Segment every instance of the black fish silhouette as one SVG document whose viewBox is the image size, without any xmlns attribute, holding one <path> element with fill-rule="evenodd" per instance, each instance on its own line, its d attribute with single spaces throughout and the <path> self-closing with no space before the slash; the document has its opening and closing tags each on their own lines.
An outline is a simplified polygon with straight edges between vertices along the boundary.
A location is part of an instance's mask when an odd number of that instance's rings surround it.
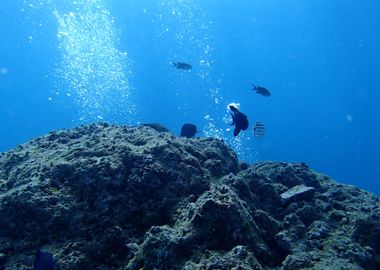
<svg viewBox="0 0 380 270">
<path fill-rule="evenodd" d="M 271 94 L 268 89 L 265 88 L 257 85 L 252 84 L 253 88 L 252 90 L 256 91 L 256 93 L 257 93 L 264 96 L 268 97 L 272 95 Z"/>
<path fill-rule="evenodd" d="M 177 62 L 171 61 L 170 63 L 175 67 L 178 69 L 187 70 L 191 70 L 192 68 L 193 67 L 189 64 L 184 62 Z"/>
<path fill-rule="evenodd" d="M 240 132 L 242 129 L 243 131 L 246 130 L 248 128 L 249 124 L 248 120 L 246 115 L 240 112 L 237 108 L 232 105 L 229 105 L 229 108 L 233 113 L 230 112 L 233 121 L 231 125 L 235 125 L 234 134 L 234 136 L 237 136 Z"/>
<path fill-rule="evenodd" d="M 194 137 L 197 132 L 197 128 L 196 125 L 188 123 L 187 123 L 182 126 L 180 136 L 183 137 L 191 138 Z"/>
</svg>

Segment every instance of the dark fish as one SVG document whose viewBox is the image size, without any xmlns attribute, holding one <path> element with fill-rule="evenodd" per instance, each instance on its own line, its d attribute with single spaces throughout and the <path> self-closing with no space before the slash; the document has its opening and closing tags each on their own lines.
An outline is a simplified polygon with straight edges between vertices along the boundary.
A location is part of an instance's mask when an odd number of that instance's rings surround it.
<svg viewBox="0 0 380 270">
<path fill-rule="evenodd" d="M 42 251 L 38 249 L 36 255 L 34 263 L 34 267 L 33 270 L 53 270 L 55 266 L 55 262 L 52 254 L 47 252 Z"/>
<path fill-rule="evenodd" d="M 248 120 L 246 115 L 240 112 L 237 108 L 232 105 L 229 105 L 229 108 L 233 113 L 230 112 L 233 121 L 231 125 L 235 125 L 234 134 L 234 136 L 237 136 L 240 132 L 242 129 L 243 131 L 246 130 L 248 128 L 249 124 Z"/>
<path fill-rule="evenodd" d="M 259 139 L 260 138 L 262 138 L 265 134 L 265 128 L 263 123 L 259 121 L 255 122 L 253 130 L 254 132 L 254 136 Z"/>
<path fill-rule="evenodd" d="M 191 70 L 192 68 L 192 66 L 190 64 L 182 62 L 177 62 L 171 61 L 170 63 L 175 67 L 178 69 L 187 70 Z"/>
<path fill-rule="evenodd" d="M 191 138 L 194 137 L 197 132 L 197 128 L 196 125 L 187 123 L 182 126 L 180 136 L 183 137 Z"/>
<path fill-rule="evenodd" d="M 272 95 L 271 94 L 268 89 L 265 88 L 257 85 L 252 84 L 253 88 L 252 90 L 256 91 L 256 93 L 257 93 L 264 96 L 268 97 Z"/>
<path fill-rule="evenodd" d="M 158 123 L 144 123 L 146 124 L 142 124 L 142 126 L 146 126 L 152 128 L 158 132 L 169 132 L 169 130 L 165 127 Z"/>
</svg>

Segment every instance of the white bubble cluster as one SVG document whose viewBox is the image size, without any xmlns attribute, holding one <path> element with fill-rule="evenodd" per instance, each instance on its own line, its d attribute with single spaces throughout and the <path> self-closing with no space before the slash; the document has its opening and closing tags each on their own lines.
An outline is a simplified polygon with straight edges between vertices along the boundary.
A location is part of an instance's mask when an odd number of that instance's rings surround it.
<svg viewBox="0 0 380 270">
<path fill-rule="evenodd" d="M 68 87 L 68 92 L 74 99 L 80 109 L 80 120 L 84 121 L 109 120 L 122 119 L 127 117 L 132 112 L 134 107 L 128 99 L 130 91 L 127 74 L 128 74 L 128 64 L 127 53 L 118 49 L 118 38 L 116 35 L 112 17 L 109 12 L 103 0 L 87 0 L 85 1 L 72 1 L 71 10 L 67 12 L 63 12 L 58 8 L 54 8 L 53 13 L 57 21 L 58 31 L 57 30 L 58 45 L 62 57 L 62 61 L 58 68 L 58 73 Z"/>
<path fill-rule="evenodd" d="M 56 65 L 56 88 L 51 93 L 57 101 L 65 97 L 69 98 L 72 102 L 74 112 L 78 112 L 78 120 L 88 122 L 103 120 L 129 123 L 135 114 L 136 106 L 131 100 L 130 94 L 131 88 L 127 78 L 131 74 L 127 53 L 119 48 L 119 40 L 114 27 L 114 20 L 111 15 L 105 0 L 82 0 L 78 1 L 54 0 L 24 0 L 22 11 L 26 13 L 26 18 L 29 12 L 37 12 L 45 15 L 45 11 L 56 22 L 58 47 L 61 57 Z M 37 16 L 33 16 L 32 26 L 42 25 L 41 21 L 35 21 Z M 32 32 L 27 41 L 32 45 L 34 39 Z M 69 100 L 65 99 L 66 108 Z"/>
</svg>

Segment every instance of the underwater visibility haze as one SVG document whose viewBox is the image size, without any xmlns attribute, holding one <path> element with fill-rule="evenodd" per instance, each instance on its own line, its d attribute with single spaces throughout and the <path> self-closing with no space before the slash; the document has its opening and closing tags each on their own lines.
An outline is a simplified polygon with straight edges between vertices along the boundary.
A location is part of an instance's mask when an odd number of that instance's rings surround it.
<svg viewBox="0 0 380 270">
<path fill-rule="evenodd" d="M 1 0 L 0 5 L 0 151 L 6 151 L 26 141 L 51 131 L 96 122 L 134 125 L 158 122 L 179 136 L 183 123 L 196 124 L 196 137 L 217 137 L 224 140 L 234 148 L 240 159 L 250 163 L 264 160 L 306 162 L 312 168 L 328 175 L 341 182 L 355 185 L 380 195 L 379 175 L 380 171 L 380 78 L 379 73 L 380 21 L 379 17 L 380 3 L 376 1 L 317 1 L 285 0 L 247 1 L 133 0 L 80 0 L 76 1 L 32 0 Z M 249 127 L 235 136 L 229 108 L 232 103 L 249 118 Z M 260 135 L 255 137 L 254 130 L 255 122 L 259 123 Z M 254 90 L 259 86 L 270 92 Z"/>
</svg>

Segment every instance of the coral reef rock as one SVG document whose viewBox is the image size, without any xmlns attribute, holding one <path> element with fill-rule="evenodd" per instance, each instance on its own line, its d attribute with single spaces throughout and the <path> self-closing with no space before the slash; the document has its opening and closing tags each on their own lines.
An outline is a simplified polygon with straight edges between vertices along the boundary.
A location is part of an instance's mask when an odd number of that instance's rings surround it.
<svg viewBox="0 0 380 270">
<path fill-rule="evenodd" d="M 380 201 L 378 197 L 355 187 L 336 183 L 326 176 L 314 172 L 304 163 L 263 162 L 251 165 L 238 161 L 236 154 L 221 140 L 210 138 L 180 138 L 160 127 L 148 125 L 136 127 L 119 126 L 102 123 L 54 132 L 26 143 L 0 155 L 0 269 L 24 270 L 32 267 L 36 248 L 52 253 L 56 262 L 55 270 L 68 269 L 172 270 L 181 269 L 227 270 L 262 269 L 380 269 Z"/>
</svg>

